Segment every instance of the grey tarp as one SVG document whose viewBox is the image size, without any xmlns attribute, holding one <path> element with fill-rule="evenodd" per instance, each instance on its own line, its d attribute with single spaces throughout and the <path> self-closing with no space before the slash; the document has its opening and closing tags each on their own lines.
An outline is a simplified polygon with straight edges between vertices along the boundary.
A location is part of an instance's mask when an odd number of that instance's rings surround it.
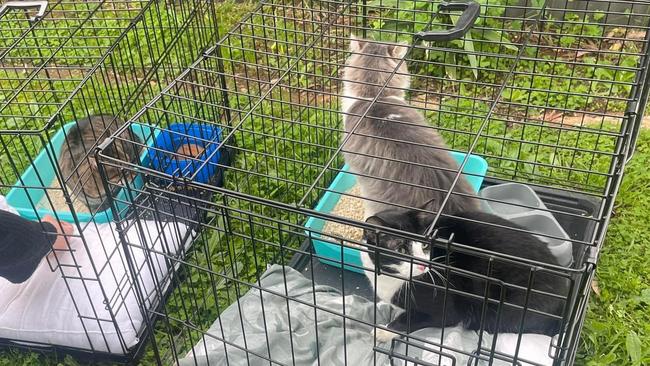
<svg viewBox="0 0 650 366">
<path fill-rule="evenodd" d="M 390 343 L 375 345 L 371 326 L 361 323 L 387 324 L 400 310 L 384 303 L 376 304 L 362 297 L 354 295 L 342 297 L 338 291 L 328 286 L 316 285 L 292 268 L 274 265 L 261 277 L 261 287 L 265 290 L 253 289 L 226 309 L 194 348 L 179 364 L 184 365 L 268 365 L 271 358 L 275 364 L 296 365 L 348 365 L 357 366 L 390 364 L 388 356 L 372 349 L 376 346 L 390 351 Z M 442 337 L 446 346 L 471 354 L 477 347 L 479 337 L 476 332 L 464 330 L 460 327 L 451 327 L 444 330 L 431 328 L 413 332 L 413 336 L 424 338 L 439 345 Z M 553 362 L 547 355 L 551 338 L 539 335 L 525 335 L 521 341 L 519 357 L 546 365 Z M 438 354 L 424 351 L 419 347 L 408 347 L 408 356 L 425 361 L 429 364 L 451 365 L 453 356 L 457 365 L 466 365 L 469 357 L 461 353 L 443 350 L 450 358 L 439 360 Z M 518 340 L 515 335 L 502 334 L 497 337 L 497 351 L 513 354 Z M 491 335 L 483 334 L 483 347 L 490 347 L 493 339 Z M 400 342 L 394 351 L 398 354 L 404 354 L 405 348 Z M 400 360 L 393 359 L 393 364 L 403 364 Z M 292 299 L 287 303 L 286 294 Z M 341 317 L 343 312 L 348 319 Z"/>
</svg>

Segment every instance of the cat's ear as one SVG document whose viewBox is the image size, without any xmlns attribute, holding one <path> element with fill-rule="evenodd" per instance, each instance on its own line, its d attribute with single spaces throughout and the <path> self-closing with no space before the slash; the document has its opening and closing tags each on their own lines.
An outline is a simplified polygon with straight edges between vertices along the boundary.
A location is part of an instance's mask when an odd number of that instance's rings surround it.
<svg viewBox="0 0 650 366">
<path fill-rule="evenodd" d="M 444 225 L 440 226 L 436 226 L 434 233 L 435 232 L 436 233 L 436 237 L 440 239 L 447 240 L 449 239 L 452 233 L 452 229 L 450 226 L 442 224 Z"/>
<path fill-rule="evenodd" d="M 419 211 L 415 213 L 414 222 L 416 226 L 415 230 L 419 233 L 423 233 L 426 231 L 433 221 L 435 215 L 428 212 L 423 212 Z"/>
<path fill-rule="evenodd" d="M 364 229 L 363 238 L 366 244 L 374 245 L 378 245 L 378 234 L 376 230 L 371 228 L 372 229 Z M 372 216 L 366 219 L 366 223 L 381 226 L 385 226 L 386 222 L 377 216 Z"/>
<path fill-rule="evenodd" d="M 366 223 L 367 223 L 379 226 L 386 226 L 386 222 L 384 220 L 377 216 L 372 216 L 366 219 Z"/>
<path fill-rule="evenodd" d="M 436 201 L 436 198 L 434 197 L 427 201 L 423 204 L 420 206 L 416 208 L 419 208 L 421 210 L 426 210 L 429 205 Z"/>
<path fill-rule="evenodd" d="M 424 212 L 420 210 L 429 210 L 428 206 L 433 203 L 437 199 L 433 198 L 416 208 L 420 209 L 411 211 L 414 215 L 414 220 L 417 226 L 417 232 L 424 232 L 429 226 L 433 221 L 435 215 L 430 212 Z"/>
<path fill-rule="evenodd" d="M 396 58 L 401 59 L 405 57 L 409 49 L 409 43 L 405 41 L 402 41 L 392 46 L 390 52 L 392 57 Z"/>
<path fill-rule="evenodd" d="M 365 41 L 361 39 L 356 37 L 355 35 L 351 34 L 350 37 L 350 41 L 349 50 L 354 53 L 360 53 L 362 49 L 365 45 Z"/>
</svg>

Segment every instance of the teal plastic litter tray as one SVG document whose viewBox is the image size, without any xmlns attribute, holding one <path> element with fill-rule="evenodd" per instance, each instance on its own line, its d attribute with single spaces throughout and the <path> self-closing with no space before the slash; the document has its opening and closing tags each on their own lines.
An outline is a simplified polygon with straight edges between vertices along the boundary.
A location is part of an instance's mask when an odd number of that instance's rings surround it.
<svg viewBox="0 0 650 366">
<path fill-rule="evenodd" d="M 363 273 L 360 251 L 356 249 L 339 245 L 330 241 L 321 240 L 321 233 L 327 221 L 314 217 L 309 217 L 305 224 L 307 237 L 311 236 L 314 250 L 320 261 L 329 265 L 340 267 L 342 262 L 345 269 L 359 273 Z M 344 193 L 351 189 L 356 183 L 356 177 L 352 174 L 348 173 L 348 167 L 346 164 L 332 182 L 329 187 L 316 206 L 314 210 L 324 213 L 328 213 L 332 212 L 341 197 L 341 193 Z M 471 154 L 462 172 L 469 174 L 464 176 L 476 193 L 479 191 L 488 168 L 487 161 L 481 157 Z M 460 165 L 468 154 L 456 152 L 449 152 Z"/>
<path fill-rule="evenodd" d="M 65 134 L 77 122 L 70 122 L 63 126 L 52 138 L 50 143 L 43 148 L 29 168 L 24 172 L 6 197 L 8 204 L 15 208 L 22 217 L 31 220 L 38 220 L 47 215 L 55 216 L 52 210 L 41 208 L 34 209 L 45 196 L 45 188 L 23 188 L 27 187 L 37 187 L 50 186 L 56 178 L 55 167 L 50 156 L 54 155 L 54 164 L 58 159 L 61 149 L 65 141 Z M 160 131 L 146 125 L 134 123 L 131 126 L 132 132 L 148 145 L 152 146 L 155 139 Z M 77 219 L 81 222 L 93 221 L 97 223 L 104 223 L 112 221 L 113 217 L 111 208 L 94 214 L 81 212 L 76 213 Z M 56 214 L 61 221 L 74 222 L 74 215 L 68 211 L 57 211 Z M 118 196 L 118 211 L 122 211 L 125 207 L 126 195 L 125 191 L 119 191 Z M 147 166 L 149 160 L 145 150 L 140 157 L 143 166 Z M 132 183 L 133 187 L 138 188 L 142 186 L 142 178 L 138 176 Z"/>
</svg>

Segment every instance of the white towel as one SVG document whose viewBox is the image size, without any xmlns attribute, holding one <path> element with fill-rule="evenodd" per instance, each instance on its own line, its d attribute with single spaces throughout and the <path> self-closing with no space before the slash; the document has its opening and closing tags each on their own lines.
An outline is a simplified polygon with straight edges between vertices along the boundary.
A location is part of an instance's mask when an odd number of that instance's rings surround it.
<svg viewBox="0 0 650 366">
<path fill-rule="evenodd" d="M 30 279 L 21 284 L 13 284 L 0 277 L 0 337 L 28 343 L 32 342 L 65 346 L 122 354 L 137 344 L 144 322 L 132 279 L 129 273 L 124 253 L 113 224 L 86 225 L 83 232 L 88 251 L 80 240 L 72 244 L 75 253 L 57 253 L 66 277 L 65 281 L 59 268 L 53 272 L 50 267 L 56 265 L 44 259 Z M 187 226 L 177 223 L 168 223 L 163 227 L 152 221 L 144 221 L 141 231 L 136 224 L 127 232 L 128 242 L 139 247 L 143 245 L 161 252 L 177 252 L 182 238 L 186 236 Z M 151 254 L 150 266 L 145 264 L 145 252 L 137 248 L 130 249 L 135 263 L 141 270 L 138 280 L 146 291 L 154 291 L 154 276 L 160 279 L 170 270 L 162 255 Z M 16 212 L 7 206 L 5 199 L 0 196 L 0 209 Z"/>
</svg>

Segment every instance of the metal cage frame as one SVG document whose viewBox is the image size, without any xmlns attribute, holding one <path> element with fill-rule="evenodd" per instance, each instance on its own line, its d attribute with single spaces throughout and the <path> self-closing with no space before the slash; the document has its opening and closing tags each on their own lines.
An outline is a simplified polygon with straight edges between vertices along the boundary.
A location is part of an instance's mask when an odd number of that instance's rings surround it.
<svg viewBox="0 0 650 366">
<path fill-rule="evenodd" d="M 120 125 L 200 55 L 203 50 L 218 39 L 214 3 L 210 1 L 170 2 L 162 0 L 140 1 L 104 0 L 98 1 L 45 0 L 41 1 L 1 1 L 0 6 L 0 66 L 0 157 L 3 162 L 0 177 L 0 191 L 3 195 L 10 191 L 41 192 L 47 201 L 44 205 L 29 198 L 25 210 L 34 210 L 29 219 L 42 220 L 37 208 L 52 211 L 52 216 L 62 220 L 61 212 L 68 214 L 67 220 L 75 226 L 75 234 L 67 237 L 68 249 L 54 251 L 41 266 L 49 265 L 50 275 L 62 278 L 74 306 L 73 310 L 86 331 L 87 345 L 78 347 L 20 337 L 2 338 L 0 344 L 1 348 L 19 348 L 37 351 L 55 351 L 85 359 L 130 362 L 143 352 L 149 319 L 144 316 L 141 326 L 132 325 L 140 340 L 135 344 L 127 344 L 117 323 L 116 314 L 125 312 L 125 297 L 136 296 L 125 259 L 118 246 L 106 247 L 103 251 L 104 259 L 92 257 L 86 237 L 88 231 L 98 230 L 97 212 L 90 212 L 90 219 L 81 219 L 74 204 L 83 198 L 72 196 L 66 184 L 76 172 L 68 176 L 61 172 L 53 143 L 57 131 L 90 115 L 105 114 L 113 117 L 107 124 Z M 92 126 L 98 138 L 93 146 L 86 146 L 86 160 L 109 134 L 102 135 L 101 130 L 110 126 Z M 53 182 L 39 176 L 41 162 L 36 159 L 40 151 L 44 153 L 44 161 L 53 171 Z M 101 290 L 102 303 L 97 307 L 88 288 L 97 285 Z M 95 326 L 103 340 L 91 340 L 85 322 Z M 110 346 L 105 333 L 112 327 L 119 338 L 115 345 Z M 25 182 L 21 176 L 30 169 L 36 171 L 37 182 Z M 106 276 L 118 285 L 113 291 L 107 290 L 99 277 Z M 118 240 L 117 236 L 99 238 L 101 247 Z M 79 312 L 78 303 L 90 303 L 90 314 Z M 77 258 L 88 257 L 90 268 L 81 268 Z M 63 205 L 56 206 L 54 194 L 63 197 Z M 107 258 L 117 258 L 112 268 Z M 121 267 L 122 276 L 116 274 L 117 267 Z M 145 315 L 144 311 L 136 307 L 136 312 Z M 49 187 L 54 182 L 59 188 Z"/>
<path fill-rule="evenodd" d="M 199 138 L 204 147 L 216 147 L 227 159 L 212 161 L 215 154 L 186 156 L 162 146 L 138 144 L 124 137 L 128 123 L 103 148 L 116 144 L 132 144 L 168 161 L 191 161 L 193 169 L 166 171 L 114 158 L 99 150 L 100 166 L 121 169 L 124 177 L 118 184 L 105 181 L 106 187 L 127 191 L 128 200 L 112 197 L 113 208 L 126 207 L 115 218 L 125 251 L 164 257 L 172 270 L 157 279 L 160 285 L 154 290 L 139 288 L 141 297 L 165 304 L 151 314 L 162 318 L 154 332 L 154 346 L 162 352 L 158 363 L 178 362 L 182 357 L 195 355 L 194 362 L 210 362 L 204 355 L 208 340 L 264 363 L 296 362 L 294 357 L 278 360 L 261 345 L 235 344 L 222 332 L 211 332 L 208 328 L 228 306 L 238 307 L 243 293 L 278 296 L 288 303 L 305 303 L 288 293 L 273 292 L 262 284 L 263 274 L 270 262 L 300 270 L 314 285 L 329 284 L 341 291 L 344 309 L 335 316 L 382 330 L 383 324 L 353 318 L 345 313 L 345 295 L 356 293 L 364 277 L 340 268 L 343 264 L 379 276 L 375 269 L 348 262 L 345 250 L 382 251 L 381 247 L 357 248 L 367 244 L 304 226 L 309 218 L 384 232 L 452 250 L 463 250 L 463 243 L 449 243 L 438 237 L 436 223 L 444 214 L 441 209 L 425 233 L 412 233 L 381 227 L 314 208 L 327 193 L 364 200 L 368 199 L 329 186 L 339 174 L 364 175 L 343 170 L 342 150 L 356 127 L 344 137 L 338 98 L 341 93 L 339 72 L 350 52 L 347 48 L 350 33 L 384 42 L 410 38 L 409 51 L 379 87 L 384 90 L 395 75 L 403 75 L 399 64 L 408 62 L 412 81 L 407 91 L 410 106 L 424 114 L 453 151 L 483 155 L 491 165 L 482 187 L 509 182 L 530 185 L 547 206 L 541 210 L 553 216 L 569 234 L 574 262 L 569 267 L 518 259 L 531 273 L 547 270 L 570 279 L 571 291 L 564 296 L 563 332 L 549 350 L 554 365 L 573 364 L 589 295 L 589 287 L 627 160 L 631 158 L 648 94 L 650 2 L 636 2 L 630 13 L 620 11 L 623 1 L 578 1 L 574 10 L 552 2 L 482 1 L 478 24 L 455 40 L 444 38 L 459 34 L 448 9 L 436 9 L 437 2 L 402 1 L 350 2 L 325 1 L 263 2 L 134 116 L 130 122 L 143 122 L 162 132 L 179 121 L 221 128 L 220 138 Z M 124 234 L 146 221 L 177 231 L 181 225 L 194 228 L 192 249 L 168 254 L 136 244 Z M 372 351 L 392 359 L 427 365 L 397 351 L 397 342 L 417 347 L 410 335 L 383 348 L 374 340 Z M 341 252 L 337 258 L 325 257 L 311 246 L 317 239 L 337 245 Z M 518 361 L 519 345 L 513 357 L 482 349 L 469 359 Z M 198 172 L 209 166 L 219 171 L 219 182 L 197 182 Z M 504 255 L 470 250 L 473 255 L 498 263 L 513 260 Z M 409 29 L 390 29 L 401 11 Z M 140 175 L 145 183 L 137 188 L 129 182 L 128 173 Z M 428 345 L 441 357 L 451 351 L 440 343 Z M 421 260 L 404 254 L 401 258 L 412 265 Z M 147 265 L 131 263 L 135 276 Z M 557 65 L 571 65 L 568 75 L 560 72 Z M 175 132 L 182 139 L 194 138 L 187 131 Z M 454 172 L 457 183 L 467 159 Z M 620 48 L 603 48 L 608 42 L 621 42 Z M 192 216 L 178 215 L 179 208 L 192 211 Z M 446 189 L 445 203 L 456 192 Z M 266 348 L 271 340 L 265 323 Z M 422 262 L 428 266 L 442 265 L 431 260 Z M 314 314 L 323 310 L 313 301 Z M 321 264 L 322 259 L 334 262 L 334 266 Z M 451 289 L 437 286 L 447 296 Z M 349 351 L 343 343 L 342 359 Z M 559 237 L 536 233 L 551 240 Z M 368 299 L 377 301 L 371 290 Z M 368 103 L 377 104 L 379 95 Z"/>
</svg>

